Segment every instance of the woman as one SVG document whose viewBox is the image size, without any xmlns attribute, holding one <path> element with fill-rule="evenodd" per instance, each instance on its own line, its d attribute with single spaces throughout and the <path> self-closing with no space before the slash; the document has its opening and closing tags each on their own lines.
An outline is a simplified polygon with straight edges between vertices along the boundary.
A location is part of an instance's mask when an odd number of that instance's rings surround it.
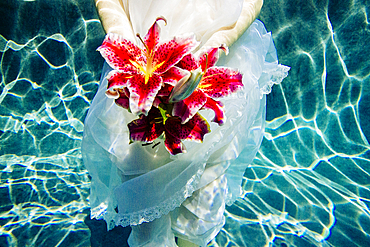
<svg viewBox="0 0 370 247">
<path fill-rule="evenodd" d="M 225 223 L 224 213 L 225 203 L 231 205 L 241 193 L 241 184 L 243 173 L 254 157 L 260 145 L 263 136 L 265 116 L 265 94 L 269 93 L 273 84 L 278 83 L 286 76 L 289 68 L 278 64 L 275 50 L 270 34 L 266 32 L 261 22 L 254 21 L 262 6 L 262 0 L 189 1 L 185 0 L 164 1 L 158 0 L 96 0 L 96 4 L 104 29 L 109 34 L 99 49 L 107 63 L 103 69 L 101 83 L 85 121 L 84 137 L 82 147 L 84 162 L 92 177 L 90 201 L 92 218 L 105 218 L 110 230 L 116 225 L 133 226 L 128 242 L 130 246 L 176 246 L 175 235 L 179 246 L 204 246 L 215 237 Z M 160 138 L 155 139 L 150 146 L 137 141 L 129 144 L 134 139 L 132 135 L 140 120 L 152 114 L 144 109 L 134 109 L 133 99 L 134 89 L 126 90 L 126 97 L 123 88 L 113 88 L 115 65 L 111 56 L 118 59 L 122 43 L 133 44 L 143 50 L 150 50 L 148 37 L 155 32 L 161 40 L 182 39 L 181 37 L 190 37 L 192 46 L 176 65 L 178 68 L 186 55 L 207 62 L 211 58 L 217 61 L 219 54 L 218 50 L 213 57 L 207 51 L 213 48 L 231 52 L 226 56 L 220 53 L 221 57 L 215 67 L 234 71 L 238 78 L 242 76 L 242 85 L 233 93 L 227 94 L 218 105 L 222 118 L 217 119 L 218 110 L 203 110 L 205 104 L 199 112 L 207 122 L 214 121 L 202 135 L 202 143 L 183 141 L 182 147 L 178 150 L 181 154 L 176 155 L 163 138 L 169 136 L 167 132 Z M 200 85 L 203 79 L 198 81 L 189 75 L 186 80 L 180 79 L 173 84 L 169 98 L 181 97 L 174 105 L 186 100 L 185 93 L 175 86 L 182 81 L 190 91 L 190 95 L 198 90 L 197 83 L 193 88 L 188 85 L 195 81 Z M 183 125 L 188 120 L 174 111 L 171 117 L 180 117 Z M 149 109 L 160 107 L 152 98 Z M 122 59 L 145 72 L 136 62 Z M 147 85 L 149 75 L 137 90 Z M 202 68 L 203 72 L 196 72 L 204 75 L 208 68 Z M 120 43 L 117 49 L 112 44 Z M 116 54 L 107 54 L 116 50 Z"/>
</svg>

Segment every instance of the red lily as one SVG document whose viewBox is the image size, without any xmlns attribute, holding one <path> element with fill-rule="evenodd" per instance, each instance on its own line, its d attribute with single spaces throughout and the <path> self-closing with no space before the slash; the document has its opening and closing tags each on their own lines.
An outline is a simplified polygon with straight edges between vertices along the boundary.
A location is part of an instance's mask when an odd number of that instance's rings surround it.
<svg viewBox="0 0 370 247">
<path fill-rule="evenodd" d="M 174 155 L 180 153 L 186 152 L 185 147 L 180 140 L 190 140 L 200 142 L 202 142 L 204 135 L 210 132 L 209 126 L 206 120 L 197 113 L 185 124 L 181 124 L 180 118 L 171 116 L 161 107 L 157 108 L 153 107 L 149 112 L 147 116 L 141 115 L 139 119 L 134 120 L 128 124 L 128 126 L 130 133 L 130 140 L 133 141 L 152 142 L 164 133 L 165 140 L 164 143 L 166 148 L 170 154 Z"/>
<path fill-rule="evenodd" d="M 215 118 L 212 120 L 220 125 L 224 124 L 225 118 L 223 104 L 219 101 L 214 100 L 213 98 L 218 98 L 230 95 L 243 87 L 241 73 L 230 68 L 224 67 L 218 67 L 214 66 L 218 59 L 218 50 L 221 49 L 228 53 L 227 47 L 221 46 L 217 48 L 210 48 L 197 59 L 191 54 L 186 55 L 176 66 L 191 71 L 191 76 L 183 79 L 175 86 L 170 96 L 170 102 L 175 102 L 173 110 L 173 115 L 181 118 L 183 124 L 190 120 L 201 108 L 212 109 L 215 113 Z"/>
<path fill-rule="evenodd" d="M 107 62 L 114 70 L 107 75 L 108 85 L 107 95 L 119 99 L 121 95 L 124 99 L 129 98 L 129 107 L 131 112 L 138 115 L 142 113 L 147 115 L 159 90 L 160 90 L 164 83 L 174 86 L 178 80 L 188 74 L 187 72 L 174 66 L 177 63 L 186 55 L 194 49 L 198 44 L 193 36 L 179 36 L 164 42 L 159 42 L 160 26 L 156 23 L 160 20 L 166 20 L 158 17 L 143 40 L 137 35 L 145 47 L 140 48 L 131 42 L 118 35 L 110 33 L 106 37 L 102 44 L 98 49 Z M 127 88 L 128 92 L 123 91 Z"/>
</svg>

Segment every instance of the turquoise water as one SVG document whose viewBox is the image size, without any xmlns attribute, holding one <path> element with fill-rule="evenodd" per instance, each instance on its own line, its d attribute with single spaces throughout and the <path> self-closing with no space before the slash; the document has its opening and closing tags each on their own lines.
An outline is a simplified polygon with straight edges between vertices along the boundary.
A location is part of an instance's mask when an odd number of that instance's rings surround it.
<svg viewBox="0 0 370 247">
<path fill-rule="evenodd" d="M 226 226 L 209 246 L 370 246 L 370 114 L 369 63 L 370 34 L 367 1 L 288 1 L 266 0 L 259 18 L 273 34 L 280 62 L 291 67 L 290 74 L 281 85 L 274 86 L 272 93 L 268 96 L 266 134 L 257 157 L 246 171 L 243 183 L 243 197 L 227 210 Z M 89 220 L 88 196 L 89 192 L 89 176 L 82 163 L 80 149 L 84 118 L 97 88 L 103 61 L 96 49 L 102 42 L 104 33 L 91 0 L 2 0 L 0 4 L 0 50 L 1 54 L 0 121 L 0 246 L 116 246 L 123 244 L 127 229 L 117 228 L 106 234 L 103 222 Z"/>
</svg>

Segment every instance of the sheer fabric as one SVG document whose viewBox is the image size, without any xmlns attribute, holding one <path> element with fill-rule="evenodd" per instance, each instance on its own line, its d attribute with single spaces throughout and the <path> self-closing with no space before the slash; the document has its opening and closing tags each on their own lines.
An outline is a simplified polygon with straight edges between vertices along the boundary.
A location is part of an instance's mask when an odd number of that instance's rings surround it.
<svg viewBox="0 0 370 247">
<path fill-rule="evenodd" d="M 188 153 L 172 156 L 164 149 L 163 141 L 157 140 L 161 144 L 144 146 L 139 143 L 129 144 L 129 135 L 127 124 L 137 117 L 116 105 L 113 100 L 104 96 L 107 85 L 106 74 L 111 70 L 108 65 L 104 66 L 99 88 L 86 118 L 82 148 L 84 163 L 92 177 L 90 198 L 91 216 L 98 219 L 104 218 L 107 222 L 109 230 L 116 225 L 134 225 L 129 241 L 130 246 L 176 246 L 172 236 L 175 235 L 203 246 L 215 236 L 223 226 L 225 203 L 232 204 L 241 193 L 241 182 L 245 170 L 254 158 L 262 140 L 265 120 L 265 94 L 269 93 L 273 84 L 279 83 L 287 75 L 288 67 L 278 64 L 275 48 L 271 36 L 260 21 L 255 21 L 237 42 L 230 49 L 229 55 L 222 57 L 216 65 L 238 68 L 243 75 L 244 90 L 220 100 L 225 104 L 226 122 L 222 127 L 210 121 L 214 118 L 214 112 L 202 109 L 200 113 L 210 123 L 211 133 L 206 135 L 203 143 L 184 142 Z M 199 41 L 203 43 L 216 31 L 234 23 L 240 13 L 243 2 L 239 0 L 199 1 L 153 1 L 122 1 L 135 32 L 144 35 L 157 16 L 164 16 L 167 20 L 168 26 L 162 26 L 161 38 L 165 39 L 188 32 L 194 32 Z M 151 232 L 147 237 L 141 238 L 144 232 Z M 162 242 L 166 239 L 170 242 Z"/>
</svg>

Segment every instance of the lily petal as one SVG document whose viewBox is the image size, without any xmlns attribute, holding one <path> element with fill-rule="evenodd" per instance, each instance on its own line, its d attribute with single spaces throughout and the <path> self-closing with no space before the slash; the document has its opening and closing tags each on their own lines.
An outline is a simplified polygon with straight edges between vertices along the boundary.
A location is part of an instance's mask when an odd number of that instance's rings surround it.
<svg viewBox="0 0 370 247">
<path fill-rule="evenodd" d="M 115 100 L 115 103 L 120 106 L 124 108 L 125 109 L 129 109 L 129 96 L 128 98 L 124 92 L 119 92 L 120 94 L 119 98 Z M 126 87 L 125 89 L 127 89 Z"/>
<path fill-rule="evenodd" d="M 218 101 L 216 101 L 208 97 L 207 100 L 207 101 L 203 107 L 206 109 L 210 109 L 214 111 L 215 113 L 215 118 L 211 121 L 218 123 L 219 125 L 223 125 L 226 119 L 222 102 Z"/>
<path fill-rule="evenodd" d="M 179 118 L 175 117 L 171 117 L 167 119 L 165 125 L 165 130 L 166 136 L 170 135 L 175 138 L 180 140 L 182 139 L 186 139 L 190 133 L 190 130 L 187 128 L 182 128 L 186 125 L 181 124 L 181 120 Z"/>
<path fill-rule="evenodd" d="M 186 151 L 185 147 L 181 141 L 180 139 L 176 138 L 170 134 L 166 132 L 165 137 L 165 141 L 164 143 L 167 150 L 171 155 L 175 155 L 181 153 L 186 153 Z"/>
<path fill-rule="evenodd" d="M 149 112 L 148 116 L 142 115 L 141 115 L 139 119 L 134 120 L 128 124 L 128 126 L 130 134 L 130 140 L 132 141 L 136 141 L 151 142 L 158 138 L 163 132 L 164 131 L 164 127 L 163 122 L 161 119 L 158 121 L 156 119 L 161 117 L 159 110 L 155 108 L 154 108 Z"/>
<path fill-rule="evenodd" d="M 133 78 L 133 73 L 114 70 L 110 72 L 109 72 L 107 76 L 108 84 L 107 88 L 109 89 L 118 88 L 122 88 L 127 86 L 127 82 L 132 76 Z"/>
<path fill-rule="evenodd" d="M 155 98 L 152 105 L 153 106 L 157 108 L 159 107 L 161 103 L 163 103 L 161 99 L 159 97 L 155 97 Z"/>
<path fill-rule="evenodd" d="M 153 74 L 149 79 L 147 83 L 145 83 L 145 77 L 140 74 L 138 74 L 129 79 L 127 86 L 130 92 L 130 108 L 132 113 L 138 115 L 141 113 L 147 115 L 152 106 L 154 99 L 156 96 L 162 85 L 162 79 L 160 76 Z"/>
<path fill-rule="evenodd" d="M 157 94 L 157 96 L 163 96 L 161 97 L 165 96 L 163 97 L 169 96 L 173 88 L 173 86 L 169 84 L 165 83 L 164 84 Z"/>
<path fill-rule="evenodd" d="M 106 94 L 107 97 L 117 99 L 120 97 L 119 89 L 120 90 L 124 89 L 127 85 L 127 81 L 132 77 L 132 73 L 123 72 L 115 70 L 109 72 L 107 76 L 108 84 Z"/>
<path fill-rule="evenodd" d="M 181 124 L 181 120 L 180 119 L 175 117 L 171 117 L 166 120 L 165 129 L 165 145 L 167 150 L 173 155 L 180 153 L 186 152 L 185 146 L 183 145 L 181 141 L 182 139 L 186 139 L 190 133 L 190 132 L 189 128 L 184 128 L 184 125 Z"/>
<path fill-rule="evenodd" d="M 176 66 L 185 70 L 192 71 L 192 70 L 196 70 L 199 66 L 199 64 L 195 56 L 191 53 L 189 53 L 189 54 L 183 57 L 176 65 Z"/>
<path fill-rule="evenodd" d="M 117 70 L 128 71 L 139 71 L 138 66 L 144 66 L 146 63 L 146 57 L 143 51 L 130 41 L 127 40 L 118 34 L 108 33 L 105 38 L 101 46 L 97 49 L 103 57 L 112 68 Z"/>
<path fill-rule="evenodd" d="M 187 76 L 191 73 L 188 71 L 174 66 L 161 75 L 164 83 L 167 83 L 173 86 L 175 86 L 179 80 L 180 80 L 186 76 Z"/>
<path fill-rule="evenodd" d="M 200 43 L 195 40 L 195 35 L 189 35 L 185 36 L 175 36 L 172 40 L 159 44 L 156 48 L 153 60 L 153 64 L 155 68 L 155 72 L 160 74 L 166 72 L 169 68 L 177 63 L 186 55 L 193 50 Z"/>
<path fill-rule="evenodd" d="M 223 45 L 219 46 L 221 47 L 212 47 L 208 48 L 205 52 L 203 52 L 199 58 L 199 62 L 203 71 L 205 71 L 209 68 L 214 66 L 217 62 L 219 58 L 219 51 L 220 49 L 224 51 L 227 56 L 228 52 L 228 48 Z"/>
<path fill-rule="evenodd" d="M 183 140 L 190 140 L 199 142 L 203 142 L 203 136 L 211 131 L 207 122 L 201 115 L 197 113 L 194 117 L 189 120 L 186 124 L 181 124 L 180 119 L 174 117 L 167 119 L 165 126 L 166 140 L 169 135 L 176 139 Z"/>
<path fill-rule="evenodd" d="M 183 100 L 175 103 L 174 105 L 173 112 L 172 112 L 174 116 L 177 116 L 181 118 L 182 124 L 186 123 L 186 122 L 194 116 L 203 106 L 206 102 L 207 100 L 207 96 L 201 91 L 197 89 L 190 95 L 190 96 Z"/>
<path fill-rule="evenodd" d="M 200 56 L 199 60 L 200 66 L 201 64 L 202 71 L 206 71 L 209 68 L 214 66 L 218 60 L 219 58 L 219 51 L 218 53 L 219 48 L 210 48 Z"/>
<path fill-rule="evenodd" d="M 202 80 L 198 86 L 198 89 L 202 90 L 206 95 L 210 97 L 215 98 L 223 97 L 235 92 L 243 87 L 242 80 L 242 74 L 239 72 L 230 68 L 224 67 L 212 67 L 208 69 L 204 75 Z"/>
<path fill-rule="evenodd" d="M 160 28 L 157 22 L 160 20 L 166 21 L 163 17 L 158 17 L 154 23 L 148 31 L 147 35 L 144 38 L 144 42 L 148 50 L 148 54 L 151 54 L 157 44 L 158 44 L 159 40 L 160 32 Z"/>
<path fill-rule="evenodd" d="M 155 99 L 153 103 L 153 106 L 158 107 L 160 103 L 168 104 L 169 102 L 169 96 L 173 88 L 174 87 L 166 83 L 164 83 L 164 84 L 157 94 L 157 98 L 156 96 Z"/>
<path fill-rule="evenodd" d="M 207 121 L 198 113 L 185 124 L 185 128 L 189 128 L 191 130 L 186 140 L 190 140 L 199 142 L 203 142 L 204 135 L 208 133 L 210 133 L 210 127 Z"/>
</svg>

